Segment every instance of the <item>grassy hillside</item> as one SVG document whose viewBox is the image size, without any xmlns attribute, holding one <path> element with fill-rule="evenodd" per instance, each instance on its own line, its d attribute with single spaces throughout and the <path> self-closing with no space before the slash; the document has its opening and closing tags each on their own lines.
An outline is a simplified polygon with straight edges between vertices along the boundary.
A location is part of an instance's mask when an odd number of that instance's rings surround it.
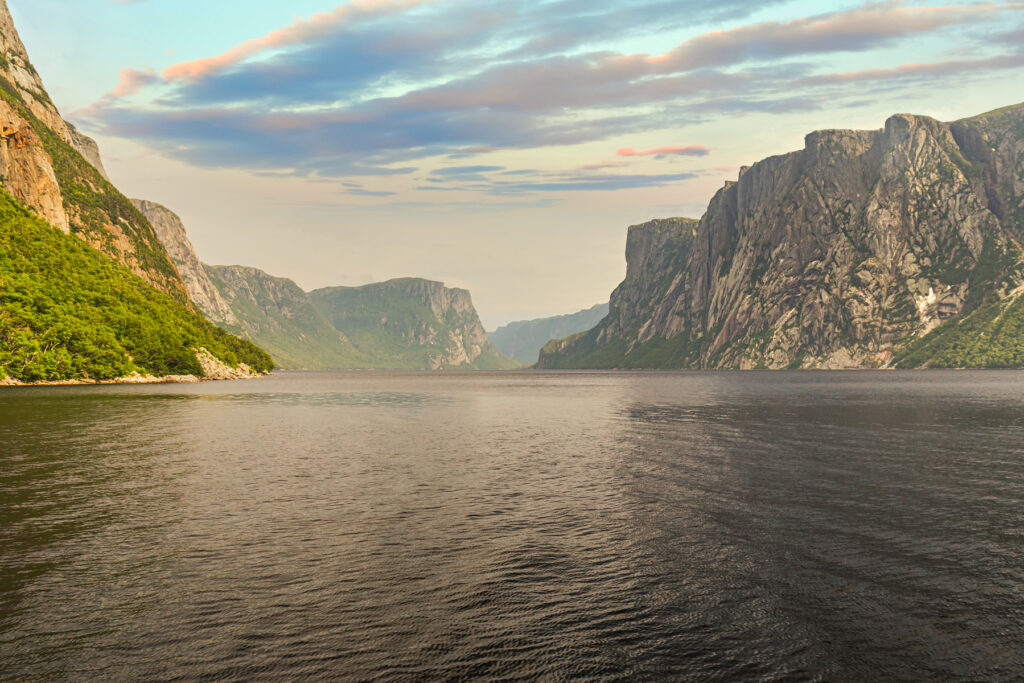
<svg viewBox="0 0 1024 683">
<path fill-rule="evenodd" d="M 232 367 L 244 362 L 257 371 L 271 370 L 272 359 L 252 343 L 233 337 L 191 310 L 186 304 L 158 290 L 74 236 L 66 235 L 36 217 L 7 193 L 0 190 L 0 375 L 23 381 L 78 379 L 109 379 L 137 373 L 161 376 L 171 374 L 203 374 L 193 349 L 203 347 Z"/>
</svg>

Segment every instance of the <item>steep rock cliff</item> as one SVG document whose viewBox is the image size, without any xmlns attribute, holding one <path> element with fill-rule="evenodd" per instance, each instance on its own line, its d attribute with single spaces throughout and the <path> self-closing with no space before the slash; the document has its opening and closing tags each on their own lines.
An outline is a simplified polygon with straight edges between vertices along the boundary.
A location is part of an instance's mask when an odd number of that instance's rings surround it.
<svg viewBox="0 0 1024 683">
<path fill-rule="evenodd" d="M 739 179 L 718 191 L 701 221 L 656 222 L 630 229 L 627 250 L 628 277 L 612 296 L 610 315 L 592 331 L 550 344 L 541 354 L 540 367 L 695 367 L 699 368 L 872 367 L 891 365 L 906 347 L 937 328 L 950 329 L 963 315 L 995 304 L 1010 295 L 1024 278 L 1019 244 L 1024 228 L 1024 105 L 950 124 L 912 115 L 895 115 L 879 131 L 821 131 L 808 135 L 803 150 L 765 160 L 741 171 Z M 918 354 L 918 364 L 928 364 L 928 358 Z"/>
<path fill-rule="evenodd" d="M 475 309 L 469 291 L 445 287 L 443 283 L 414 278 L 403 278 L 359 287 L 339 287 L 317 290 L 311 293 L 312 300 L 334 327 L 344 334 L 363 354 L 372 360 L 372 366 L 399 369 L 505 369 L 517 367 L 517 363 L 502 355 L 489 340 Z"/>
<path fill-rule="evenodd" d="M 65 122 L 69 133 L 71 137 L 71 146 L 87 161 L 96 169 L 105 180 L 110 180 L 103 164 L 98 144 L 95 140 L 79 131 L 76 127 L 69 123 Z"/>
<path fill-rule="evenodd" d="M 179 216 L 160 204 L 145 200 L 133 199 L 132 203 L 137 208 L 153 227 L 177 269 L 192 300 L 211 321 L 224 325 L 234 325 L 238 323 L 231 308 L 211 281 L 204 266 L 200 261 L 191 242 L 188 238 L 185 227 Z"/>
<path fill-rule="evenodd" d="M 40 217 L 63 232 L 76 235 L 98 250 L 119 261 L 146 281 L 181 301 L 187 301 L 185 286 L 149 223 L 106 178 L 95 142 L 87 138 L 65 122 L 48 95 L 15 28 L 5 1 L 0 0 L 0 174 L 3 188 L 16 199 L 34 209 Z"/>
</svg>

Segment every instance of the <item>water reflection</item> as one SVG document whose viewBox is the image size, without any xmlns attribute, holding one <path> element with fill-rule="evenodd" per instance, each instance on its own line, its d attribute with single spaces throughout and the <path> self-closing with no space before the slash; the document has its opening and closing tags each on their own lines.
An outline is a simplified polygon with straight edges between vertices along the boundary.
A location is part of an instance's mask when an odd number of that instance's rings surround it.
<svg viewBox="0 0 1024 683">
<path fill-rule="evenodd" d="M 1024 471 L 1024 391 L 1016 374 L 538 374 L 453 375 L 287 374 L 259 382 L 157 387 L 107 387 L 0 392 L 0 659 L 11 677 L 222 678 L 308 677 L 387 678 L 905 678 L 932 677 L 1011 678 L 1022 670 Z"/>
</svg>

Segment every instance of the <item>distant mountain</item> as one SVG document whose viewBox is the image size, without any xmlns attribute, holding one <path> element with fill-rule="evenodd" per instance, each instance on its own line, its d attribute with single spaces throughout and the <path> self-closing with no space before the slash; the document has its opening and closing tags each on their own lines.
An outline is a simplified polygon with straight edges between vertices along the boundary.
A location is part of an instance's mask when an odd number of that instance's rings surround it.
<svg viewBox="0 0 1024 683">
<path fill-rule="evenodd" d="M 310 296 L 291 280 L 271 276 L 256 268 L 237 266 L 204 266 L 204 273 L 227 304 L 231 313 L 231 322 L 223 319 L 217 322 L 228 330 L 257 343 L 271 354 L 279 366 L 286 369 L 317 369 L 367 367 L 362 354 L 334 327 L 314 304 Z"/>
<path fill-rule="evenodd" d="M 609 307 L 607 302 L 576 313 L 526 321 L 516 321 L 487 334 L 493 344 L 504 354 L 525 365 L 530 365 L 536 362 L 540 351 L 549 341 L 569 336 L 593 328 L 608 314 Z"/>
<path fill-rule="evenodd" d="M 217 328 L 195 310 L 181 278 L 150 222 L 107 180 L 96 143 L 62 119 L 31 64 L 4 0 L 0 0 L 0 383 L 111 380 L 139 375 L 186 375 L 231 378 L 269 370 L 273 361 L 260 349 Z"/>
<path fill-rule="evenodd" d="M 878 131 L 821 131 L 808 135 L 804 150 L 760 161 L 716 194 L 702 219 L 667 219 L 630 228 L 626 244 L 627 277 L 611 296 L 609 316 L 592 330 L 550 343 L 541 351 L 540 368 L 731 368 L 1024 367 L 1024 301 L 1020 300 L 1024 278 L 1020 245 L 1024 235 L 1024 104 L 953 123 L 912 115 L 895 115 Z"/>
<path fill-rule="evenodd" d="M 518 363 L 502 355 L 488 340 L 467 291 L 447 288 L 441 283 L 409 278 L 357 287 L 335 287 L 307 293 L 289 279 L 275 277 L 255 268 L 240 266 L 213 266 L 202 264 L 202 277 L 184 277 L 192 292 L 208 281 L 230 311 L 230 320 L 214 308 L 213 297 L 192 295 L 224 329 L 252 341 L 272 354 L 278 366 L 287 369 L 372 369 L 427 370 L 456 369 L 492 370 L 518 368 Z M 171 248 L 183 271 L 193 256 Z"/>
<path fill-rule="evenodd" d="M 501 354 L 489 340 L 467 290 L 446 288 L 442 283 L 413 278 L 404 278 L 360 287 L 337 287 L 317 290 L 311 293 L 312 301 L 326 317 L 366 358 L 368 367 L 415 369 L 463 369 L 496 370 L 518 367 L 517 363 Z"/>
</svg>

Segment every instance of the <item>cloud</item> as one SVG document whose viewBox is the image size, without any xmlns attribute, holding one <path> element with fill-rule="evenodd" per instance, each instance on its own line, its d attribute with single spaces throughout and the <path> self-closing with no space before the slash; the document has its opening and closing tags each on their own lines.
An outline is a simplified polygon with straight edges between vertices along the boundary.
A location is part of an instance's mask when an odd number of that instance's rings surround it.
<svg viewBox="0 0 1024 683">
<path fill-rule="evenodd" d="M 671 156 L 683 156 L 702 157 L 710 154 L 712 150 L 703 146 L 694 145 L 690 146 L 669 146 L 656 148 L 644 151 L 638 151 L 631 148 L 624 148 L 617 151 L 617 155 L 623 157 L 650 156 L 660 157 Z"/>
<path fill-rule="evenodd" d="M 474 166 L 448 167 L 438 169 L 431 171 L 432 175 L 439 176 L 454 176 L 477 175 L 483 173 L 506 170 L 503 166 L 490 166 L 478 165 Z"/>
<path fill-rule="evenodd" d="M 135 93 L 145 86 L 156 82 L 160 79 L 153 68 L 148 67 L 142 70 L 138 70 L 129 68 L 121 71 L 119 81 L 111 94 L 117 97 L 125 97 Z"/>
<path fill-rule="evenodd" d="M 197 80 L 212 73 L 231 67 L 264 52 L 314 40 L 325 37 L 337 26 L 347 21 L 362 19 L 374 15 L 395 12 L 424 4 L 432 0 L 352 0 L 347 4 L 341 5 L 329 12 L 315 14 L 308 18 L 297 19 L 290 25 L 270 32 L 261 37 L 244 42 L 221 54 L 211 57 L 179 63 L 165 69 L 161 75 L 167 80 Z"/>
<path fill-rule="evenodd" d="M 798 81 L 794 84 L 799 87 L 810 87 L 826 85 L 839 85 L 860 82 L 874 82 L 896 80 L 917 80 L 945 76 L 963 76 L 969 73 L 980 71 L 994 71 L 1024 67 L 1024 53 L 977 60 L 953 60 L 931 63 L 909 64 L 888 68 L 870 69 L 852 72 L 816 75 Z"/>
<path fill-rule="evenodd" d="M 990 27 L 1023 6 L 985 2 L 937 7 L 882 2 L 788 21 L 762 22 L 699 33 L 658 55 L 621 53 L 607 47 L 621 35 L 662 35 L 668 26 L 683 30 L 699 22 L 744 16 L 775 3 L 763 0 L 636 0 L 625 7 L 614 0 L 551 0 L 541 3 L 518 0 L 364 0 L 302 20 L 209 58 L 174 65 L 158 75 L 150 69 L 124 71 L 114 93 L 72 117 L 93 133 L 138 139 L 167 155 L 201 167 L 229 167 L 321 178 L 411 174 L 429 157 L 468 158 L 505 150 L 522 150 L 615 140 L 729 114 L 806 112 L 835 102 L 835 89 L 854 80 L 876 83 L 947 77 L 956 70 L 991 71 L 1021 66 L 1016 54 L 844 73 L 828 73 L 822 56 L 885 48 L 916 36 L 932 38 L 960 26 Z M 480 164 L 441 169 L 425 187 L 448 174 L 479 183 L 501 167 Z M 626 147 L 619 156 L 705 156 L 709 149 L 695 145 L 636 151 Z M 141 87 L 161 83 L 147 102 Z"/>
</svg>

